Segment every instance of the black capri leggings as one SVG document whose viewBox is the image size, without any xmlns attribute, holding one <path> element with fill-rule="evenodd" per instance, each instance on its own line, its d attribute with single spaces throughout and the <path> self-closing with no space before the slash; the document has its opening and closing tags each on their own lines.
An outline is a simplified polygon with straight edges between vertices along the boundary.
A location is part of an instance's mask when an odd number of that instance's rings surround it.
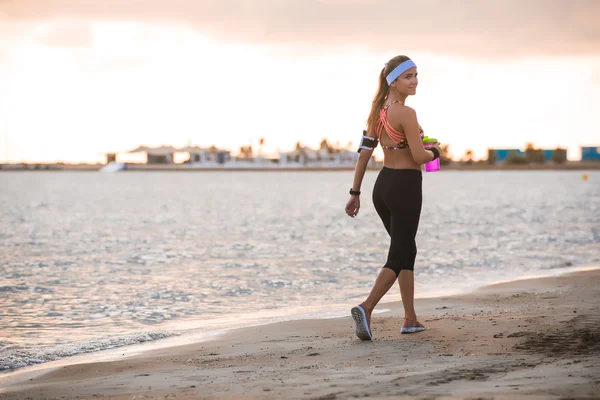
<svg viewBox="0 0 600 400">
<path fill-rule="evenodd" d="M 401 270 L 414 270 L 414 266 L 417 250 L 415 239 L 419 223 L 422 204 L 422 174 L 420 170 L 406 169 L 392 169 L 383 167 L 378 176 L 373 191 L 373 200 L 375 208 L 391 238 L 387 261 L 384 267 L 393 270 L 398 277 Z"/>
</svg>

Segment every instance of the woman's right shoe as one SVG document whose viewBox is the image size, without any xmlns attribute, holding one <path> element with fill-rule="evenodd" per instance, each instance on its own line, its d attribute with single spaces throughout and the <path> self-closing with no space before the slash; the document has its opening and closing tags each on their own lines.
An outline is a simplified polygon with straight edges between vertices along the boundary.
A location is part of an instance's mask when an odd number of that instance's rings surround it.
<svg viewBox="0 0 600 400">
<path fill-rule="evenodd" d="M 409 319 L 405 318 L 404 324 L 401 329 L 401 334 L 405 334 L 412 333 L 420 332 L 425 330 L 425 327 L 417 321 L 409 321 Z"/>
<path fill-rule="evenodd" d="M 372 337 L 369 326 L 366 312 L 363 307 L 361 305 L 351 308 L 351 314 L 356 324 L 356 336 L 362 340 L 372 340 Z"/>
</svg>

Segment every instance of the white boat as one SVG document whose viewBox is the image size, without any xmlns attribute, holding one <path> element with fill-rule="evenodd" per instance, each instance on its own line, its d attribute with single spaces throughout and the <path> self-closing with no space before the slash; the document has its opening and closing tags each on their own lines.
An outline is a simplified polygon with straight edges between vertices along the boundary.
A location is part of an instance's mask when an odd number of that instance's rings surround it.
<svg viewBox="0 0 600 400">
<path fill-rule="evenodd" d="M 98 171 L 103 172 L 115 172 L 122 171 L 127 169 L 127 163 L 123 163 L 115 162 L 114 161 L 109 163 L 103 167 Z"/>
</svg>

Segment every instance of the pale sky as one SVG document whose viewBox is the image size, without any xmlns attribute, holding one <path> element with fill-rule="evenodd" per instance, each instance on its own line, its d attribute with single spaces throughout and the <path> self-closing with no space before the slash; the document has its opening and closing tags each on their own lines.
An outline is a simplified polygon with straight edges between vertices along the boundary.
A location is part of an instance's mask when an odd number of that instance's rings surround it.
<svg viewBox="0 0 600 400">
<path fill-rule="evenodd" d="M 528 140 L 543 148 L 568 147 L 570 159 L 580 158 L 579 145 L 600 145 L 600 1 L 491 0 L 436 1 L 338 0 L 203 0 L 86 0 L 0 0 L 0 162 L 30 161 L 104 162 L 104 152 L 123 152 L 141 145 L 212 145 L 237 151 L 241 145 L 256 144 L 264 136 L 266 152 L 291 150 L 298 140 L 315 148 L 322 138 L 356 147 L 367 117 L 380 70 L 388 59 L 401 53 L 410 56 L 418 65 L 420 82 L 417 94 L 406 102 L 415 108 L 426 134 L 448 144 L 456 158 L 472 148 L 477 158 L 486 156 L 488 147 L 523 148 Z"/>
</svg>

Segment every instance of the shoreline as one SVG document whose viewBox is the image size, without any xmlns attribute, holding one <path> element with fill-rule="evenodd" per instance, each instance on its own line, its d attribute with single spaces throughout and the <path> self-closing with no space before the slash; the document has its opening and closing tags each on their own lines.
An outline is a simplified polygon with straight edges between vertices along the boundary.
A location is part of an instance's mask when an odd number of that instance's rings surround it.
<svg viewBox="0 0 600 400">
<path fill-rule="evenodd" d="M 173 392 L 179 398 L 199 398 L 226 397 L 261 398 L 303 397 L 338 393 L 343 397 L 363 393 L 354 380 L 359 379 L 366 386 L 374 385 L 368 374 L 360 373 L 363 368 L 386 382 L 382 395 L 411 395 L 411 391 L 391 383 L 417 377 L 427 380 L 418 364 L 409 364 L 406 372 L 393 358 L 412 354 L 425 363 L 438 381 L 412 382 L 420 391 L 432 389 L 432 394 L 443 393 L 450 387 L 459 396 L 467 394 L 465 380 L 480 388 L 475 393 L 499 393 L 494 387 L 516 394 L 515 387 L 526 390 L 528 381 L 517 380 L 512 387 L 504 385 L 507 373 L 491 368 L 495 364 L 506 365 L 500 369 L 515 372 L 525 370 L 528 374 L 540 369 L 549 377 L 553 370 L 570 370 L 573 379 L 563 375 L 560 381 L 564 389 L 584 395 L 581 388 L 600 390 L 600 371 L 595 375 L 596 385 L 583 376 L 592 372 L 586 357 L 569 353 L 554 361 L 549 371 L 538 357 L 513 347 L 527 343 L 544 353 L 548 340 L 535 343 L 536 335 L 547 335 L 557 323 L 566 321 L 583 326 L 592 337 L 600 333 L 593 311 L 600 309 L 599 298 L 600 269 L 594 266 L 580 271 L 492 284 L 466 294 L 416 299 L 416 306 L 428 330 L 417 335 L 398 335 L 401 302 L 383 303 L 377 309 L 390 309 L 373 315 L 374 342 L 360 342 L 354 336 L 350 317 L 294 320 L 234 329 L 186 344 L 164 347 L 154 343 L 77 356 L 54 362 L 28 367 L 0 375 L 0 399 L 16 396 L 83 398 L 100 397 L 119 398 L 142 393 L 149 398 L 157 398 Z M 445 368 L 458 368 L 460 377 L 450 371 L 439 371 L 435 365 L 441 361 Z M 506 358 L 514 356 L 527 360 L 523 369 Z M 488 367 L 472 376 L 467 371 L 482 363 Z M 551 378 L 538 377 L 549 387 L 554 387 Z M 121 353 L 125 356 L 110 359 L 107 352 Z M 540 387 L 530 388 L 536 393 L 551 394 Z M 164 384 L 159 377 L 165 377 L 175 388 Z M 523 321 L 523 326 L 514 327 L 514 319 Z M 586 328 L 591 320 L 598 332 Z M 591 343 L 592 355 L 597 355 L 595 345 Z M 72 364 L 76 357 L 84 363 Z M 563 346 L 568 338 L 560 338 Z M 481 348 L 493 346 L 494 351 Z M 488 385 L 490 380 L 499 386 Z M 460 342 L 464 348 L 456 348 Z"/>
</svg>

